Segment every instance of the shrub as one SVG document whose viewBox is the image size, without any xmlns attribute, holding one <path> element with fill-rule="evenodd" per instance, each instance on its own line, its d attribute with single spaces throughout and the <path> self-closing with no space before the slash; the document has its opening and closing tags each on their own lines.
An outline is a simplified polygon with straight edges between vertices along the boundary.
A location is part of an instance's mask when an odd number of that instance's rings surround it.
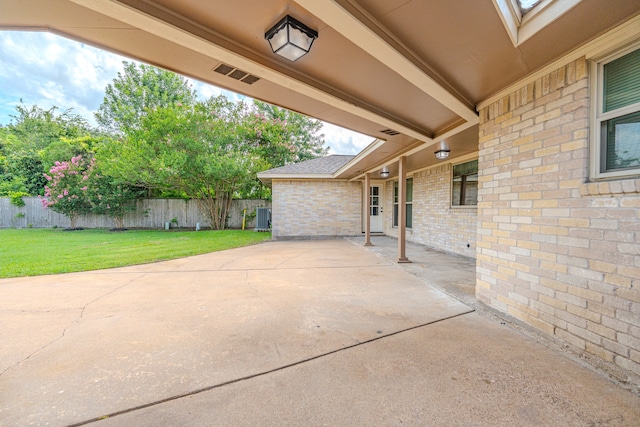
<svg viewBox="0 0 640 427">
<path fill-rule="evenodd" d="M 25 192 L 21 191 L 11 191 L 7 194 L 10 198 L 10 203 L 15 206 L 20 207 L 26 206 L 25 205 L 25 201 L 21 198 L 28 196 L 29 196 L 29 194 Z"/>
</svg>

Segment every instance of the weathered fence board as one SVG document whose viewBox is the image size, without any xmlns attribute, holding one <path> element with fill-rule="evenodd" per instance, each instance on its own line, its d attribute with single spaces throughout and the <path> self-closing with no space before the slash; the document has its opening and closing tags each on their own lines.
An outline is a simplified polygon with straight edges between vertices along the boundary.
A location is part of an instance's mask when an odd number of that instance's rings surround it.
<svg viewBox="0 0 640 427">
<path fill-rule="evenodd" d="M 171 222 L 175 217 L 178 227 L 194 228 L 198 222 L 202 228 L 208 228 L 208 221 L 200 214 L 196 202 L 192 200 L 170 199 L 139 199 L 136 204 L 136 211 L 125 214 L 124 225 L 129 228 L 144 228 L 157 229 L 164 228 L 166 222 Z M 70 221 L 64 216 L 43 207 L 39 197 L 24 197 L 25 206 L 17 207 L 11 204 L 9 198 L 0 198 L 0 228 L 25 228 L 29 227 L 40 228 L 50 228 L 55 226 L 65 228 L 70 227 Z M 263 200 L 233 200 L 227 222 L 227 228 L 237 229 L 242 227 L 242 217 L 244 208 L 252 219 L 247 221 L 246 228 L 255 228 L 255 208 L 260 207 L 271 207 L 271 202 Z M 112 228 L 115 224 L 105 215 L 88 214 L 78 218 L 77 226 L 87 228 Z M 172 228 L 177 225 L 172 223 Z"/>
</svg>

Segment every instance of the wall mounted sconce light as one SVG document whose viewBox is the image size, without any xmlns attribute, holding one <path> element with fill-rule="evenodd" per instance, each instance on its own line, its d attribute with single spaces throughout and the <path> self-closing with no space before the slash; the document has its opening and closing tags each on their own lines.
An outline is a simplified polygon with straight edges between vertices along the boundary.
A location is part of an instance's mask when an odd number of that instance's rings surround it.
<svg viewBox="0 0 640 427">
<path fill-rule="evenodd" d="M 318 32 L 311 29 L 291 16 L 287 15 L 265 33 L 265 39 L 268 41 L 273 52 L 291 61 L 295 61 L 301 57 L 308 53 L 314 41 L 318 36 Z"/>
<path fill-rule="evenodd" d="M 445 140 L 441 140 L 443 141 L 440 141 L 438 150 L 434 152 L 436 159 L 441 160 L 448 158 L 450 153 L 450 149 L 448 145 Z"/>
<path fill-rule="evenodd" d="M 389 175 L 389 170 L 387 166 L 384 166 L 381 171 L 380 174 L 381 177 L 383 178 L 387 178 Z"/>
</svg>

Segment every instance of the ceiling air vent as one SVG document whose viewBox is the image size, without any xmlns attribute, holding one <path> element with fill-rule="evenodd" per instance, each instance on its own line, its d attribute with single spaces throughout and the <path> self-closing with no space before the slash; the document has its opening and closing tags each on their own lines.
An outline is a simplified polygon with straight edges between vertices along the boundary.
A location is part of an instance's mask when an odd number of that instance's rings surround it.
<svg viewBox="0 0 640 427">
<path fill-rule="evenodd" d="M 381 130 L 380 132 L 391 136 L 395 136 L 400 134 L 401 133 L 391 129 L 383 129 L 385 130 Z"/>
<path fill-rule="evenodd" d="M 248 73 L 228 65 L 224 64 L 221 64 L 213 69 L 213 71 L 243 82 L 243 83 L 250 84 L 257 82 L 261 78 L 248 74 Z"/>
<path fill-rule="evenodd" d="M 237 80 L 239 80 L 243 78 L 249 74 L 240 70 L 236 69 L 237 70 L 232 71 L 228 76 Z"/>
</svg>

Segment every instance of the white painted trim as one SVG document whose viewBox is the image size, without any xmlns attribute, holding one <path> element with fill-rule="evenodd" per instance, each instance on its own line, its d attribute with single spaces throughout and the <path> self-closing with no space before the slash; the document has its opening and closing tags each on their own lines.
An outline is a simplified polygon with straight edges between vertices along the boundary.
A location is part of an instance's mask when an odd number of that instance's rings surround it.
<svg viewBox="0 0 640 427">
<path fill-rule="evenodd" d="M 359 175 L 352 178 L 351 180 L 361 180 L 365 173 L 371 173 L 375 171 L 385 164 L 389 164 L 397 162 L 401 156 L 410 156 L 420 151 L 427 149 L 434 149 L 438 146 L 439 142 L 459 133 L 475 125 L 475 123 L 466 122 L 448 131 L 437 136 L 432 140 L 432 144 L 427 144 L 427 143 L 419 145 L 408 151 L 397 155 L 389 159 L 382 163 L 377 164 Z M 351 166 L 355 163 L 355 157 L 342 168 L 344 169 Z M 358 154 L 357 158 L 360 158 Z"/>
<path fill-rule="evenodd" d="M 583 0 L 545 0 L 536 6 L 523 17 L 515 0 L 492 0 L 495 7 L 515 48 L 530 38 L 581 2 Z"/>
<path fill-rule="evenodd" d="M 518 45 L 518 31 L 520 24 L 520 20 L 510 0 L 492 0 L 498 14 L 510 38 L 513 45 L 517 47 Z"/>
<path fill-rule="evenodd" d="M 589 180 L 593 181 L 630 178 L 640 176 L 640 166 L 633 169 L 620 170 L 607 172 L 600 172 L 602 147 L 601 134 L 600 130 L 602 122 L 613 118 L 640 111 L 640 103 L 635 104 L 620 108 L 608 113 L 600 113 L 603 109 L 603 69 L 604 65 L 629 53 L 640 48 L 640 40 L 622 49 L 618 49 L 610 52 L 596 59 L 591 60 L 589 65 L 590 69 L 590 92 L 591 98 L 589 120 L 590 127 L 589 150 Z"/>
<path fill-rule="evenodd" d="M 75 3 L 174 43 L 225 63 L 233 65 L 253 75 L 263 78 L 288 89 L 364 119 L 377 123 L 381 126 L 390 128 L 416 139 L 427 142 L 431 142 L 431 136 L 416 130 L 369 110 L 356 105 L 308 84 L 304 83 L 214 43 L 209 40 L 129 6 L 113 0 L 70 0 Z M 475 117 L 476 123 L 479 119 L 472 110 L 466 107 Z M 200 31 L 204 33 L 206 29 L 198 27 Z"/>
<path fill-rule="evenodd" d="M 478 118 L 476 112 L 428 75 L 404 55 L 398 51 L 362 22 L 350 13 L 334 0 L 294 0 L 299 4 L 360 48 L 390 68 L 425 93 L 453 112 L 467 121 L 478 123 Z"/>
<path fill-rule="evenodd" d="M 278 181 L 289 181 L 304 182 L 308 182 L 312 183 L 314 182 L 318 182 L 318 178 L 308 177 L 289 177 L 282 176 L 278 177 L 272 178 L 272 182 L 277 180 Z M 332 181 L 331 182 L 335 183 L 347 183 L 352 181 L 345 179 L 337 179 L 330 176 L 326 176 L 321 179 Z"/>
<path fill-rule="evenodd" d="M 611 30 L 594 40 L 584 45 L 579 47 L 549 64 L 535 71 L 517 82 L 510 85 L 480 102 L 477 107 L 478 111 L 514 92 L 524 86 L 533 82 L 565 65 L 582 57 L 589 59 L 595 59 L 599 56 L 630 43 L 635 39 L 640 37 L 640 15 L 637 16 Z"/>
<path fill-rule="evenodd" d="M 545 27 L 552 23 L 582 1 L 583 0 L 546 0 L 530 11 L 523 19 L 518 32 L 518 45 L 523 43 Z"/>
<path fill-rule="evenodd" d="M 385 181 L 370 179 L 370 187 L 376 187 L 380 188 L 378 196 L 379 200 L 378 209 L 379 214 L 377 215 L 381 217 L 381 231 L 374 231 L 370 229 L 370 233 L 374 233 L 378 234 L 380 233 L 384 233 L 385 223 L 384 200 L 385 186 Z M 366 231 L 365 220 L 364 215 L 370 215 L 370 212 L 366 212 L 366 202 L 363 198 L 362 203 L 362 219 L 363 227 L 362 232 L 364 233 Z M 363 187 L 363 197 L 372 197 L 367 191 L 364 180 L 362 181 Z M 371 204 L 370 208 L 374 206 Z M 371 223 L 370 226 L 371 229 Z"/>
<path fill-rule="evenodd" d="M 265 172 L 261 172 L 257 174 L 257 178 L 276 179 L 335 179 L 335 176 L 332 174 L 266 174 Z"/>
<path fill-rule="evenodd" d="M 421 172 L 448 164 L 450 165 L 464 163 L 468 161 L 474 160 L 479 158 L 479 152 L 470 153 L 462 156 L 446 159 L 448 160 L 443 161 L 412 171 L 412 174 L 417 174 Z"/>
<path fill-rule="evenodd" d="M 336 176 L 340 175 L 341 173 L 357 164 L 367 156 L 382 146 L 387 141 L 380 139 L 376 139 L 364 149 L 337 171 L 335 173 Z"/>
</svg>

